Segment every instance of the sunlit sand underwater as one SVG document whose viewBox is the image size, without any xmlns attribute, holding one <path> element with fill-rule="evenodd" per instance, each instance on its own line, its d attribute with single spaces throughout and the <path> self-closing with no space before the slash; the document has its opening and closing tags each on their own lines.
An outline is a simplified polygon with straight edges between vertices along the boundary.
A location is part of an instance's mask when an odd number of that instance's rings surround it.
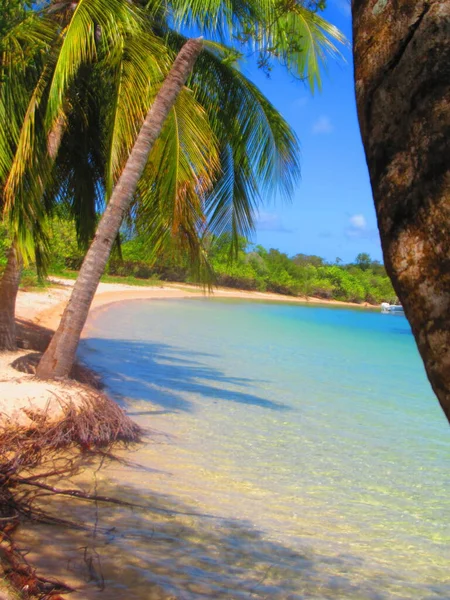
<svg viewBox="0 0 450 600">
<path fill-rule="evenodd" d="M 109 391 L 139 424 L 150 430 L 144 446 L 119 454 L 134 464 L 109 463 L 99 472 L 84 474 L 85 488 L 132 501 L 144 508 L 58 504 L 58 514 L 98 525 L 95 534 L 45 526 L 25 527 L 19 537 L 22 546 L 31 546 L 37 565 L 82 587 L 72 598 L 183 599 L 210 598 L 331 599 L 450 598 L 450 431 L 429 385 L 405 317 L 355 309 L 201 299 L 174 301 L 128 301 L 97 312 L 91 320 L 89 336 L 82 345 L 81 357 L 103 375 Z"/>
</svg>

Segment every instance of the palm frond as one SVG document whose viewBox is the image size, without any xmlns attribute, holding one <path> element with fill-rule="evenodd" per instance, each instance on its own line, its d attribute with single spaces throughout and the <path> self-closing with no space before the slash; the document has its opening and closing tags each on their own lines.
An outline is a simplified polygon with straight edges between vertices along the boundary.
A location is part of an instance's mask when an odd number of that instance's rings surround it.
<svg viewBox="0 0 450 600">
<path fill-rule="evenodd" d="M 270 22 L 273 11 L 273 6 L 278 3 L 273 0 L 171 0 L 166 6 L 166 19 L 175 26 L 173 27 L 178 31 L 188 28 L 194 28 L 210 38 L 230 41 L 234 38 L 236 40 L 242 39 L 249 34 L 250 30 L 255 33 L 257 25 Z"/>
<path fill-rule="evenodd" d="M 166 21 L 173 24 L 173 30 L 179 32 L 191 27 L 212 41 L 219 41 L 233 46 L 232 54 L 239 50 L 242 54 L 257 53 L 261 63 L 274 61 L 281 64 L 297 77 L 308 81 L 312 90 L 321 86 L 321 70 L 325 67 L 328 56 L 342 57 L 337 46 L 347 44 L 345 37 L 338 29 L 323 18 L 318 12 L 308 9 L 303 1 L 281 2 L 277 0 L 171 0 L 166 7 Z"/>
<path fill-rule="evenodd" d="M 159 39 L 143 30 L 139 35 L 125 37 L 106 60 L 106 65 L 102 60 L 97 69 L 102 79 L 102 88 L 106 101 L 103 106 L 102 117 L 105 132 L 106 164 L 106 183 L 107 195 L 110 196 L 112 189 L 124 166 L 148 110 L 170 64 L 166 49 Z"/>
<path fill-rule="evenodd" d="M 55 26 L 47 19 L 34 13 L 29 14 L 25 13 L 22 20 L 11 24 L 0 40 L 0 182 L 4 185 L 12 165 L 16 148 L 18 144 L 23 120 L 28 116 L 34 118 L 34 113 L 29 103 L 39 95 L 39 91 L 35 89 L 39 84 L 41 64 L 40 56 L 48 51 L 55 34 Z"/>
<path fill-rule="evenodd" d="M 97 56 L 98 51 L 107 54 L 114 51 L 117 45 L 122 44 L 122 36 L 128 33 L 134 33 L 140 30 L 142 22 L 139 12 L 131 3 L 120 0 L 79 0 L 69 22 L 60 34 L 61 42 L 49 90 L 46 122 L 49 130 L 61 111 L 65 95 L 81 65 L 93 62 Z"/>
<path fill-rule="evenodd" d="M 50 46 L 54 39 L 56 28 L 56 24 L 44 15 L 34 12 L 27 12 L 22 19 L 12 24 L 0 39 L 0 54 L 1 58 L 0 63 L 3 77 L 10 73 L 14 73 L 16 69 L 23 70 L 24 66 L 29 66 L 34 59 L 36 52 L 44 50 Z"/>
<path fill-rule="evenodd" d="M 295 4 L 291 10 L 280 14 L 275 20 L 268 32 L 266 44 L 274 49 L 274 54 L 277 60 L 283 64 L 292 74 L 308 81 L 311 91 L 314 91 L 315 87 L 321 88 L 321 69 L 325 68 L 329 56 L 336 58 L 343 58 L 336 44 L 347 45 L 346 37 L 334 26 L 316 12 L 309 10 L 300 4 Z"/>
<path fill-rule="evenodd" d="M 125 36 L 140 31 L 143 21 L 133 4 L 119 0 L 80 0 L 74 9 L 70 9 L 68 22 L 64 23 L 59 17 L 56 6 L 52 14 L 58 26 L 51 46 L 46 48 L 39 76 L 27 100 L 26 109 L 21 119 L 18 131 L 12 125 L 7 127 L 10 140 L 7 145 L 13 150 L 13 159 L 3 143 L 0 148 L 0 172 L 7 173 L 7 163 L 11 162 L 4 188 L 4 206 L 18 243 L 24 254 L 32 255 L 32 229 L 45 215 L 44 191 L 49 182 L 53 159 L 49 155 L 47 144 L 49 135 L 64 115 L 68 107 L 67 99 L 72 85 L 82 66 L 92 63 L 98 55 L 105 56 L 112 52 Z M 0 95 L 0 112 L 4 112 L 2 108 Z M 14 89 L 16 97 L 18 86 Z M 67 7 L 61 9 L 67 13 Z"/>
<path fill-rule="evenodd" d="M 191 266 L 203 280 L 211 281 L 212 273 L 202 241 L 202 232 L 205 228 L 205 220 L 203 210 L 205 200 L 219 174 L 219 161 L 216 138 L 209 124 L 206 112 L 195 99 L 191 91 L 184 89 L 180 95 L 149 158 L 148 164 L 140 183 L 136 213 L 140 230 L 145 232 L 150 256 L 154 256 L 169 249 L 176 254 L 188 253 Z"/>
<path fill-rule="evenodd" d="M 207 112 L 212 127 L 220 144 L 222 175 L 207 199 L 205 208 L 211 233 L 219 235 L 227 231 L 231 233 L 235 249 L 240 235 L 249 236 L 253 230 L 253 219 L 260 205 L 278 195 L 289 199 L 300 174 L 298 141 L 295 134 L 284 119 L 253 83 L 248 80 L 239 70 L 221 58 L 227 56 L 227 48 L 216 44 L 206 44 L 206 51 L 202 53 L 190 82 L 197 99 Z"/>
<path fill-rule="evenodd" d="M 49 79 L 50 71 L 44 68 L 29 99 L 27 107 L 20 126 L 16 127 L 15 118 L 12 117 L 8 128 L 11 135 L 10 144 L 10 166 L 3 190 L 3 208 L 5 217 L 10 224 L 11 231 L 23 256 L 25 261 L 33 256 L 35 241 L 33 235 L 34 224 L 45 219 L 45 211 L 41 201 L 44 183 L 49 175 L 51 167 L 47 150 L 47 137 L 43 123 L 41 105 Z"/>
</svg>

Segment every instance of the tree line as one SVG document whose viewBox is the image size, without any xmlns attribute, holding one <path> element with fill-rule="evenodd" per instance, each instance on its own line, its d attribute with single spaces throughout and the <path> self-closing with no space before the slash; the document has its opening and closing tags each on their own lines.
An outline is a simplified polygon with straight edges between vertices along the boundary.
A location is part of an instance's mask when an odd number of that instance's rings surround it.
<svg viewBox="0 0 450 600">
<path fill-rule="evenodd" d="M 383 264 L 371 258 L 368 253 L 359 253 L 352 263 L 345 264 L 338 256 L 334 262 L 328 262 L 316 255 L 298 254 L 290 256 L 273 248 L 269 249 L 253 244 L 243 237 L 239 237 L 236 253 L 229 233 L 216 237 L 211 237 L 204 243 L 212 270 L 214 284 L 221 286 L 252 291 L 268 292 L 296 296 L 309 296 L 325 299 L 377 305 L 383 302 L 396 302 L 396 296 Z M 126 236 L 126 231 L 119 249 L 115 248 L 104 272 L 112 276 L 132 278 L 140 280 L 157 280 L 174 282 L 199 283 L 198 275 L 186 255 L 161 250 L 155 257 L 145 235 Z M 70 221 L 58 219 L 52 223 L 50 238 L 51 249 L 48 268 L 51 275 L 74 276 L 79 269 L 84 258 L 84 250 L 77 241 L 75 225 Z M 6 250 L 8 245 L 0 231 L 0 262 L 6 263 Z"/>
</svg>

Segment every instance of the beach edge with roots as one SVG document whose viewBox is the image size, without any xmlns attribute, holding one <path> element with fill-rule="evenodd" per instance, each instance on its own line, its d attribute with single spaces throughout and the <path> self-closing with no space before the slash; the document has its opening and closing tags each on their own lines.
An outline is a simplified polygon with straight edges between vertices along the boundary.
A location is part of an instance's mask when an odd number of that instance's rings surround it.
<svg viewBox="0 0 450 600">
<path fill-rule="evenodd" d="M 78 491 L 52 486 L 49 481 L 70 476 L 99 454 L 108 454 L 118 445 L 129 445 L 139 443 L 144 435 L 142 429 L 129 418 L 121 407 L 104 392 L 98 375 L 80 363 L 76 364 L 69 379 L 60 381 L 44 381 L 36 379 L 34 374 L 37 363 L 53 332 L 27 320 L 19 320 L 18 338 L 20 349 L 15 352 L 0 353 L 0 584 L 2 577 L 19 592 L 25 592 L 27 598 L 62 597 L 58 594 L 72 591 L 64 583 L 40 577 L 15 548 L 13 532 L 23 519 L 47 522 L 50 517 L 33 503 L 35 489 L 44 489 L 56 495 L 76 496 Z M 0 598 L 15 598 L 8 591 L 0 586 Z M 91 498 L 86 499 L 116 502 L 113 498 Z"/>
</svg>

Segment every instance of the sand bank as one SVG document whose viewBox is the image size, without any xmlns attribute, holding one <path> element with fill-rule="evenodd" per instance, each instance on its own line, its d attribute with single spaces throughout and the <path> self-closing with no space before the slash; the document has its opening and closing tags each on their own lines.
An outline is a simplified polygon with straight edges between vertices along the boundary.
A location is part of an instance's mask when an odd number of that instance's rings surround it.
<svg viewBox="0 0 450 600">
<path fill-rule="evenodd" d="M 28 360 L 31 351 L 44 349 L 51 331 L 55 330 L 70 296 L 74 281 L 54 279 L 55 286 L 42 291 L 19 291 L 16 307 L 16 317 L 24 323 L 37 327 L 38 346 L 25 337 L 22 341 L 24 348 L 13 352 L 0 352 L 0 428 L 36 428 L 44 419 L 46 423 L 61 421 L 67 415 L 67 409 L 86 410 L 86 402 L 90 402 L 97 392 L 90 387 L 91 381 L 81 377 L 81 384 L 76 381 L 44 381 L 34 378 L 33 365 L 38 360 Z M 93 304 L 94 309 L 109 303 L 128 299 L 145 298 L 177 298 L 197 295 L 193 292 L 186 292 L 171 288 L 142 288 L 135 286 L 101 283 Z"/>
<path fill-rule="evenodd" d="M 304 304 L 313 304 L 367 308 L 375 308 L 367 303 L 359 304 L 309 297 L 295 297 L 272 293 L 237 290 L 224 288 L 216 288 L 211 294 L 205 293 L 199 287 L 186 284 L 151 286 L 147 287 L 126 285 L 124 284 L 100 283 L 91 308 L 95 309 L 116 302 L 135 299 L 166 299 L 197 298 L 203 295 L 214 298 L 236 298 L 263 301 L 271 301 Z M 60 287 L 51 288 L 45 293 L 33 293 L 21 292 L 18 297 L 17 312 L 19 317 L 32 320 L 37 323 L 50 329 L 56 329 L 68 300 L 74 281 L 60 278 L 51 278 L 52 282 Z"/>
<path fill-rule="evenodd" d="M 38 427 L 44 417 L 47 422 L 63 419 L 69 406 L 79 408 L 86 393 L 86 388 L 72 381 L 68 382 L 52 382 L 37 380 L 31 373 L 23 373 L 15 369 L 12 364 L 31 352 L 28 350 L 19 350 L 15 352 L 0 353 L 0 425 L 5 426 L 17 426 L 27 428 Z"/>
</svg>

